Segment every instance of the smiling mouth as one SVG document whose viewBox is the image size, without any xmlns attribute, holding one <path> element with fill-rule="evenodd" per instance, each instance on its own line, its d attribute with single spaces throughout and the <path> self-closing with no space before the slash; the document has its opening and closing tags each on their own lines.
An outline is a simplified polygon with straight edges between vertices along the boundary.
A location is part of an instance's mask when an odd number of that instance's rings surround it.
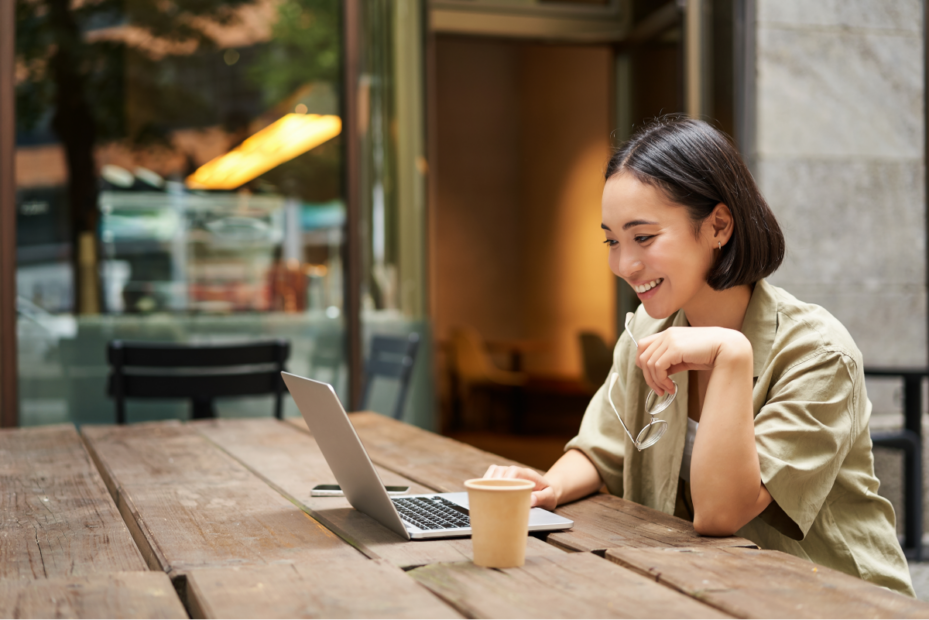
<svg viewBox="0 0 929 620">
<path fill-rule="evenodd" d="M 644 293 L 657 286 L 663 282 L 663 278 L 659 278 L 641 285 L 632 286 L 636 293 L 640 294 Z"/>
</svg>

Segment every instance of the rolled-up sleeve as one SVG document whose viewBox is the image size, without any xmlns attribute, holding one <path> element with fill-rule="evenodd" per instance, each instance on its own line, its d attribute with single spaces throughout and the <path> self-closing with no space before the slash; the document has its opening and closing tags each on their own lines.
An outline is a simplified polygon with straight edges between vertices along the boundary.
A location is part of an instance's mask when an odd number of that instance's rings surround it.
<svg viewBox="0 0 929 620">
<path fill-rule="evenodd" d="M 584 453 L 595 466 L 611 494 L 623 496 L 624 435 L 617 434 L 618 424 L 614 413 L 608 401 L 609 380 L 599 389 L 591 400 L 584 415 L 578 435 L 568 442 L 564 450 L 577 449 Z M 620 373 L 615 390 L 621 394 L 624 390 L 624 378 Z"/>
<path fill-rule="evenodd" d="M 805 537 L 833 487 L 837 476 L 859 430 L 856 415 L 860 387 L 855 382 L 859 375 L 853 359 L 839 351 L 820 350 L 792 365 L 770 386 L 766 401 L 755 417 L 755 435 L 762 480 L 775 502 L 760 515 L 763 520 L 786 536 L 799 541 Z"/>
</svg>

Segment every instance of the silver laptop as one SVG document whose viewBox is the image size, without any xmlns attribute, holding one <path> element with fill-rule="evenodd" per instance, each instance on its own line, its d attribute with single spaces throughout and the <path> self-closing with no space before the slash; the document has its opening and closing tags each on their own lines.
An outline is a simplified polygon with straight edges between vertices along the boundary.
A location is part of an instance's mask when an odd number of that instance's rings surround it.
<svg viewBox="0 0 929 620">
<path fill-rule="evenodd" d="M 353 507 L 378 521 L 386 527 L 407 539 L 427 539 L 469 536 L 471 532 L 468 517 L 468 496 L 466 492 L 390 497 L 379 477 L 334 390 L 330 385 L 283 372 L 283 379 L 319 446 L 345 496 Z M 573 521 L 534 507 L 530 512 L 529 531 L 550 531 L 567 529 L 573 526 Z"/>
</svg>

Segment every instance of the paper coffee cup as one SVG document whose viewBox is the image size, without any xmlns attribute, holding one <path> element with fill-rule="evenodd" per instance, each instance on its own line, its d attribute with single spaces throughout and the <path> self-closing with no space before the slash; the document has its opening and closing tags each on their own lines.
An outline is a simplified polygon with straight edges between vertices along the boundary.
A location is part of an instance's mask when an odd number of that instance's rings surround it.
<svg viewBox="0 0 929 620">
<path fill-rule="evenodd" d="M 493 568 L 510 568 L 522 566 L 525 561 L 531 494 L 535 485 L 532 481 L 515 479 L 472 479 L 465 482 L 469 498 L 469 507 L 475 565 Z"/>
</svg>

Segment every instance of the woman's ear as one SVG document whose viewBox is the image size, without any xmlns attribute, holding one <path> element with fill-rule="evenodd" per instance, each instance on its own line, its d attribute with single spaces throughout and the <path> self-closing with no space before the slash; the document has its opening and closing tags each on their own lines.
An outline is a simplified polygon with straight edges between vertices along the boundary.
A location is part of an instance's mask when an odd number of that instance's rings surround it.
<svg viewBox="0 0 929 620">
<path fill-rule="evenodd" d="M 731 238 L 734 226 L 733 216 L 728 206 L 723 203 L 718 203 L 706 221 L 709 225 L 714 247 L 718 243 L 725 245 Z"/>
</svg>

